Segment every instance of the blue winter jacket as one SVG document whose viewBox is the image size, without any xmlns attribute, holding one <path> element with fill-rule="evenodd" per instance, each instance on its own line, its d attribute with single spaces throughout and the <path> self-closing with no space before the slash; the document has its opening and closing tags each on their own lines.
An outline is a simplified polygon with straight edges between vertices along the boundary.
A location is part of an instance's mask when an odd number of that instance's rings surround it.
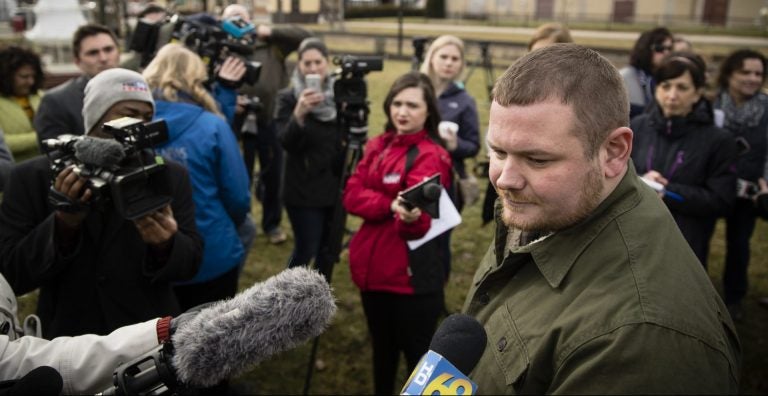
<svg viewBox="0 0 768 396">
<path fill-rule="evenodd" d="M 193 279 L 187 283 L 200 283 L 216 278 L 241 263 L 245 253 L 236 230 L 236 225 L 241 223 L 250 209 L 250 198 L 248 177 L 235 136 L 225 120 L 195 104 L 157 100 L 155 117 L 165 119 L 168 125 L 169 137 L 168 142 L 158 147 L 160 154 L 167 158 L 183 164 L 188 170 L 193 190 L 193 198 L 195 206 L 195 217 L 198 231 L 204 240 L 204 251 L 202 263 L 199 271 Z"/>
</svg>

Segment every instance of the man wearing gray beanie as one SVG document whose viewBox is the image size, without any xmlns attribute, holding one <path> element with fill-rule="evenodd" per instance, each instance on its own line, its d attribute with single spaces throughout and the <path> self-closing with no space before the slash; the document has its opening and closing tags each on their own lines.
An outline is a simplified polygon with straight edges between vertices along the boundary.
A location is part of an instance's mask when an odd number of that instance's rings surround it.
<svg viewBox="0 0 768 396">
<path fill-rule="evenodd" d="M 23 294 L 40 287 L 37 311 L 42 323 L 43 337 L 72 336 L 90 333 L 104 335 L 122 326 L 168 315 L 178 315 L 180 311 L 171 283 L 189 279 L 197 272 L 202 256 L 202 241 L 196 230 L 191 187 L 187 173 L 181 165 L 168 161 L 146 183 L 162 184 L 171 198 L 171 203 L 149 214 L 130 220 L 121 215 L 110 198 L 114 185 L 99 195 L 82 171 L 82 164 L 70 165 L 55 175 L 47 156 L 40 156 L 19 164 L 12 170 L 0 209 L 0 270 L 17 293 Z M 109 69 L 92 78 L 86 86 L 82 112 L 87 135 L 81 142 L 90 144 L 95 150 L 103 145 L 99 139 L 113 139 L 112 135 L 102 130 L 103 123 L 128 116 L 150 122 L 154 113 L 154 102 L 147 83 L 140 74 L 126 69 Z M 109 172 L 163 162 L 150 153 L 140 151 L 120 161 L 115 169 L 107 166 Z M 58 206 L 63 201 L 71 205 Z"/>
</svg>

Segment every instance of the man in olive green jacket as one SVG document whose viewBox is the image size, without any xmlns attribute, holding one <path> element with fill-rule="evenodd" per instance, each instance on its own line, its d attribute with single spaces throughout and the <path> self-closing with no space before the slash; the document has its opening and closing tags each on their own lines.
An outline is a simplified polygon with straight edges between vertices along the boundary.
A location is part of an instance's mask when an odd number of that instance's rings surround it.
<svg viewBox="0 0 768 396">
<path fill-rule="evenodd" d="M 596 52 L 570 43 L 533 51 L 511 66 L 495 85 L 487 140 L 491 153 L 490 178 L 498 193 L 496 238 L 476 274 L 463 310 L 483 323 L 489 342 L 470 378 L 478 384 L 479 393 L 506 394 L 531 393 L 596 394 L 627 394 L 672 393 L 721 394 L 738 392 L 740 344 L 726 308 L 656 192 L 639 180 L 630 160 L 633 132 L 627 127 L 629 110 L 621 78 L 613 66 Z"/>
</svg>

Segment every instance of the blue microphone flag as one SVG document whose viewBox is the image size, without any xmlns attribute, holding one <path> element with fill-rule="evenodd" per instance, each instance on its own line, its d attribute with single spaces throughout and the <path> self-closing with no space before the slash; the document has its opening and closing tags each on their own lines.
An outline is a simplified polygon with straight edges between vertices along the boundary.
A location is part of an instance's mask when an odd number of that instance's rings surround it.
<svg viewBox="0 0 768 396">
<path fill-rule="evenodd" d="M 430 350 L 419 362 L 401 391 L 401 395 L 475 395 L 477 390 L 477 385 L 462 373 L 455 366 L 442 356 L 434 351 Z"/>
</svg>

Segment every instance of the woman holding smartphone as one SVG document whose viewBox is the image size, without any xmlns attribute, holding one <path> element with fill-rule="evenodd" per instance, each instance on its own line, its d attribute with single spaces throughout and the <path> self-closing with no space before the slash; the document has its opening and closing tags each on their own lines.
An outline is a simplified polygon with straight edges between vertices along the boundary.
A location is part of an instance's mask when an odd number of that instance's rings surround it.
<svg viewBox="0 0 768 396">
<path fill-rule="evenodd" d="M 295 239 L 294 249 L 288 261 L 288 267 L 309 265 L 314 257 L 316 269 L 328 277 L 330 259 L 320 254 L 321 247 L 325 245 L 334 206 L 338 198 L 343 149 L 343 136 L 336 123 L 336 107 L 333 95 L 333 80 L 328 71 L 327 46 L 317 38 L 308 38 L 301 43 L 297 51 L 298 59 L 297 66 L 291 79 L 292 85 L 278 93 L 275 118 L 279 139 L 286 153 L 283 189 L 283 199 Z"/>
</svg>

